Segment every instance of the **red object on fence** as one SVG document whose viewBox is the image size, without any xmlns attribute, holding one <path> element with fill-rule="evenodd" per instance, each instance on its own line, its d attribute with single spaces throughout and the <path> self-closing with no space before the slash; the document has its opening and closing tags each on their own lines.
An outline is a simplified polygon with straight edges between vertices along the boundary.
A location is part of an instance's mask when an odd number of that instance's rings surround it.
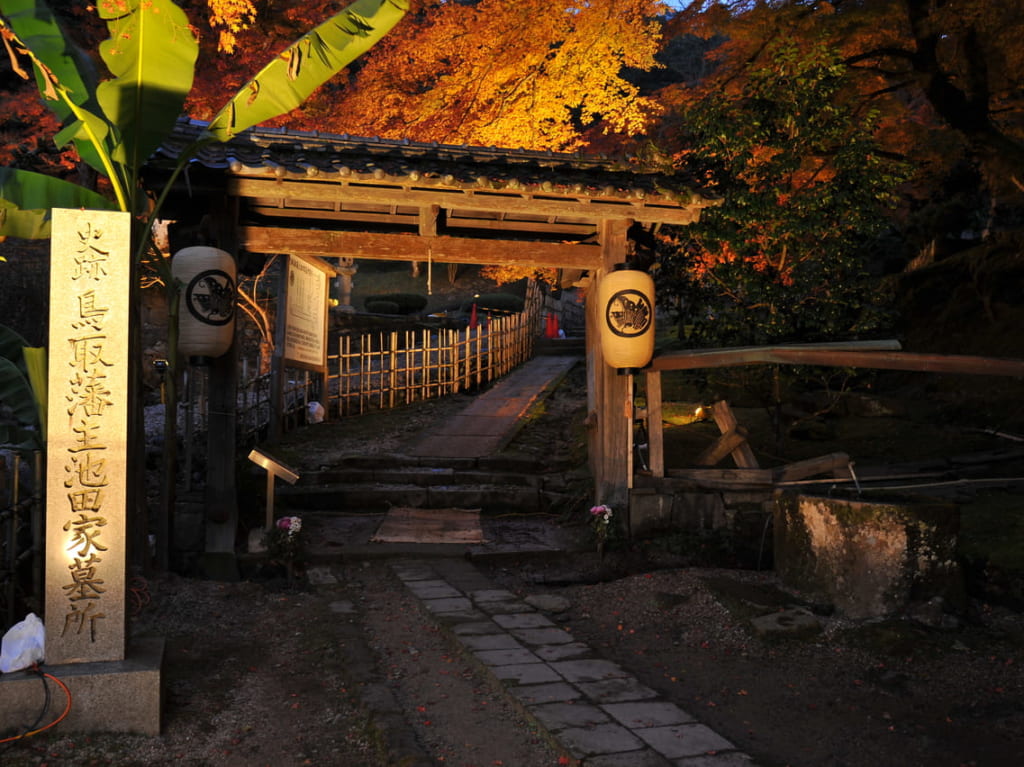
<svg viewBox="0 0 1024 767">
<path fill-rule="evenodd" d="M 476 303 L 473 303 L 472 305 L 469 323 L 469 328 L 473 329 L 477 328 L 478 324 L 477 307 Z"/>
</svg>

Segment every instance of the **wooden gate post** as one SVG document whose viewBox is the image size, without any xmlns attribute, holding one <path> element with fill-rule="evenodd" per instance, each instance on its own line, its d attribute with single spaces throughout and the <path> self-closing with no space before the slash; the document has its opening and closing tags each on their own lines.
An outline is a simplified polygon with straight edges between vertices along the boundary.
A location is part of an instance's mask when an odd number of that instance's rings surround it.
<svg viewBox="0 0 1024 767">
<path fill-rule="evenodd" d="M 589 458 L 594 484 L 594 502 L 607 504 L 623 514 L 628 508 L 629 488 L 631 477 L 632 415 L 631 389 L 629 378 L 606 364 L 602 353 L 600 340 L 601 308 L 596 300 L 587 300 L 586 336 L 588 393 L 588 414 L 592 427 L 589 437 Z M 599 227 L 599 235 L 602 252 L 602 267 L 597 272 L 588 289 L 588 298 L 594 299 L 598 292 L 600 281 L 618 263 L 626 261 L 628 248 L 627 232 L 632 222 L 601 220 Z"/>
</svg>

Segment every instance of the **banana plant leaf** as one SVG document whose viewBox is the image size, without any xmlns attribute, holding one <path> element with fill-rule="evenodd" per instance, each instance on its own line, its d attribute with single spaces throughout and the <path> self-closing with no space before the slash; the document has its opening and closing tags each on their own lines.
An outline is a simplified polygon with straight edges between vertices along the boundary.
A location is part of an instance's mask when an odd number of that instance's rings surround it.
<svg viewBox="0 0 1024 767">
<path fill-rule="evenodd" d="M 18 425 L 27 426 L 33 426 L 38 422 L 36 405 L 28 379 L 14 362 L 5 358 L 0 358 L 0 401 L 8 415 L 8 423 L 12 420 Z"/>
<path fill-rule="evenodd" d="M 0 236 L 13 236 L 28 239 L 42 239 L 50 236 L 51 208 L 63 208 L 116 209 L 116 204 L 104 197 L 81 186 L 52 177 L 24 170 L 0 167 Z"/>
<path fill-rule="evenodd" d="M 47 431 L 48 389 L 48 370 L 46 349 L 42 347 L 24 347 L 22 351 L 29 382 L 37 410 L 37 414 L 42 436 L 45 441 Z"/>
<path fill-rule="evenodd" d="M 28 342 L 19 333 L 4 325 L 0 325 L 0 358 L 7 359 L 19 365 L 23 365 L 23 355 L 22 350 L 28 346 Z"/>
<path fill-rule="evenodd" d="M 65 126 L 78 120 L 70 106 L 59 98 L 51 76 L 63 87 L 71 101 L 87 113 L 99 114 L 100 108 L 95 96 L 99 80 L 95 67 L 89 57 L 65 37 L 53 13 L 43 0 L 0 0 L 0 15 L 18 39 L 49 72 L 49 76 L 39 67 L 35 67 L 35 76 L 38 87 L 47 105 Z M 95 169 L 106 172 L 95 148 L 89 140 L 75 139 L 75 146 L 82 159 Z"/>
<path fill-rule="evenodd" d="M 287 113 L 301 105 L 318 87 L 369 49 L 400 21 L 408 9 L 408 0 L 357 0 L 340 12 L 297 40 L 269 63 L 232 98 L 210 122 L 208 131 L 216 140 L 226 141 L 240 131 Z"/>
<path fill-rule="evenodd" d="M 185 13 L 170 0 L 123 0 L 117 3 L 98 3 L 99 16 L 107 20 L 110 38 L 100 44 L 100 54 L 114 78 L 103 82 L 97 87 L 97 97 L 109 123 L 118 129 L 119 140 L 113 152 L 113 159 L 136 174 L 148 157 L 165 139 L 183 110 L 184 101 L 192 86 L 198 45 Z"/>
</svg>

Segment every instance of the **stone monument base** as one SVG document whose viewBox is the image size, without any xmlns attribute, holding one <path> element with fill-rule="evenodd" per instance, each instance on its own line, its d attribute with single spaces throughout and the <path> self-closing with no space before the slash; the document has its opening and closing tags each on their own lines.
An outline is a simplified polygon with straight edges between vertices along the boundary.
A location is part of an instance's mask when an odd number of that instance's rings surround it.
<svg viewBox="0 0 1024 767">
<path fill-rule="evenodd" d="M 133 640 L 125 660 L 43 666 L 42 670 L 61 680 L 69 689 L 71 696 L 71 708 L 66 718 L 56 726 L 54 732 L 122 732 L 158 736 L 161 731 L 162 691 L 161 673 L 164 651 L 164 641 L 161 637 Z M 16 727 L 29 727 L 43 710 L 45 692 L 38 676 L 30 670 L 0 674 L 0 734 Z M 46 717 L 36 728 L 44 727 L 59 717 L 66 707 L 66 694 L 51 680 L 47 679 L 51 694 L 51 702 Z"/>
</svg>

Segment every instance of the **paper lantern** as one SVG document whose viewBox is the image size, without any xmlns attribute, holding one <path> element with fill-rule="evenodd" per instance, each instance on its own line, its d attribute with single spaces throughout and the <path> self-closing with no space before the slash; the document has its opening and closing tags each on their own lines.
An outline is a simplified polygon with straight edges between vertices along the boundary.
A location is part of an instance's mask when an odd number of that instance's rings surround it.
<svg viewBox="0 0 1024 767">
<path fill-rule="evenodd" d="M 648 364 L 653 356 L 655 308 L 653 279 L 645 272 L 617 264 L 615 269 L 601 280 L 598 295 L 600 310 L 600 332 L 602 352 L 606 363 L 624 373 L 634 373 Z"/>
<path fill-rule="evenodd" d="M 231 254 L 219 249 L 205 246 L 183 248 L 172 257 L 172 275 L 181 285 L 179 304 L 179 351 L 198 364 L 226 353 L 231 346 L 234 336 L 235 292 L 236 266 Z"/>
</svg>

